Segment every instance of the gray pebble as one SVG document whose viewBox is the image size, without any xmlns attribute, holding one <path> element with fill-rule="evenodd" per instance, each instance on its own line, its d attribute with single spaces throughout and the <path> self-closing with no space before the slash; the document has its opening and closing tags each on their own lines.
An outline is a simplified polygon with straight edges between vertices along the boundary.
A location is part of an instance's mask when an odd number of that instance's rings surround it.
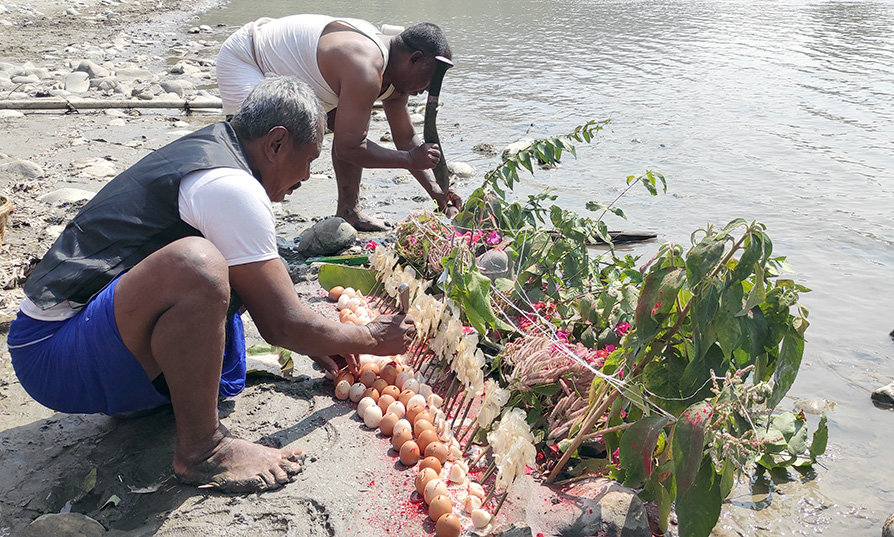
<svg viewBox="0 0 894 537">
<path fill-rule="evenodd" d="M 5 162 L 0 165 L 0 172 L 33 179 L 41 177 L 45 175 L 43 168 L 33 162 L 18 160 L 13 160 L 10 162 Z"/>
<path fill-rule="evenodd" d="M 72 93 L 86 93 L 90 87 L 89 73 L 81 71 L 77 71 L 68 75 L 65 80 L 65 90 L 66 90 Z"/>
</svg>

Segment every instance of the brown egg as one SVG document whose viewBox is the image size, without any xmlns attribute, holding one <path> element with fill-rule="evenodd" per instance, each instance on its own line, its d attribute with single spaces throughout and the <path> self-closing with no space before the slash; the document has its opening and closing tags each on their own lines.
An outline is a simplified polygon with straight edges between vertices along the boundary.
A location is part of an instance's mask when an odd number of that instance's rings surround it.
<svg viewBox="0 0 894 537">
<path fill-rule="evenodd" d="M 337 374 L 337 375 L 334 381 L 336 385 L 343 380 L 347 381 L 349 385 L 354 384 L 355 379 L 351 373 L 345 370 Z"/>
<path fill-rule="evenodd" d="M 420 455 L 420 451 L 418 446 L 413 440 L 405 441 L 400 448 L 399 453 L 400 461 L 407 466 L 413 466 L 418 462 Z"/>
<path fill-rule="evenodd" d="M 435 430 L 434 425 L 430 421 L 423 419 L 416 419 L 413 426 L 414 433 L 417 438 L 424 430 Z"/>
<path fill-rule="evenodd" d="M 451 513 L 448 513 L 441 516 L 436 523 L 436 537 L 459 537 L 461 530 L 461 525 L 459 519 Z"/>
<path fill-rule="evenodd" d="M 407 429 L 402 429 L 392 435 L 392 445 L 395 449 L 399 451 L 404 443 L 408 441 L 412 441 L 413 438 L 411 430 Z"/>
<path fill-rule="evenodd" d="M 394 383 L 398 373 L 397 367 L 394 362 L 390 362 L 383 367 L 380 371 L 380 376 L 386 380 L 389 385 Z"/>
<path fill-rule="evenodd" d="M 411 390 L 403 390 L 400 394 L 398 400 L 406 407 L 408 403 L 410 398 L 416 394 Z"/>
<path fill-rule="evenodd" d="M 363 393 L 361 397 L 368 397 L 372 398 L 377 403 L 380 397 L 380 396 L 378 391 L 374 388 L 368 387 Z"/>
<path fill-rule="evenodd" d="M 425 406 L 418 404 L 411 404 L 406 410 L 406 417 L 411 424 L 415 422 L 415 418 L 419 413 L 425 411 Z"/>
<path fill-rule="evenodd" d="M 368 369 L 373 371 L 377 376 L 379 372 L 379 367 L 377 363 L 375 362 L 368 362 L 360 367 L 360 371 L 366 370 Z"/>
<path fill-rule="evenodd" d="M 449 451 L 447 447 L 442 443 L 438 441 L 434 441 L 429 443 L 424 450 L 425 457 L 436 457 L 442 465 L 447 459 L 447 456 Z"/>
<path fill-rule="evenodd" d="M 414 423 L 419 420 L 425 420 L 432 424 L 434 423 L 434 418 L 428 410 L 423 410 L 417 414 L 411 422 Z"/>
<path fill-rule="evenodd" d="M 393 431 L 393 427 L 400 418 L 396 415 L 392 413 L 386 413 L 382 418 L 379 424 L 379 428 L 383 435 L 387 436 L 391 436 Z"/>
<path fill-rule="evenodd" d="M 452 504 L 448 496 L 440 495 L 433 499 L 429 505 L 429 517 L 434 521 L 438 520 L 447 513 L 452 513 Z"/>
<path fill-rule="evenodd" d="M 383 391 L 388 385 L 388 384 L 385 380 L 381 378 L 377 378 L 372 384 L 372 387 L 376 388 L 379 392 L 380 394 L 384 392 Z"/>
<path fill-rule="evenodd" d="M 420 463 L 420 472 L 426 468 L 430 468 L 439 475 L 442 469 L 442 463 L 436 457 L 430 456 L 426 456 Z"/>
<path fill-rule="evenodd" d="M 437 434 L 432 430 L 424 430 L 417 438 L 417 442 L 419 446 L 423 454 L 430 443 L 438 441 Z"/>
<path fill-rule="evenodd" d="M 387 412 L 389 405 L 394 402 L 394 398 L 389 395 L 380 395 L 377 401 L 378 406 L 379 406 L 383 413 L 383 414 Z"/>
<path fill-rule="evenodd" d="M 361 382 L 368 387 L 372 387 L 377 378 L 377 374 L 371 369 L 361 369 L 359 379 L 360 383 Z"/>
<path fill-rule="evenodd" d="M 344 290 L 343 286 L 333 286 L 328 293 L 328 297 L 330 301 L 337 302 L 341 295 Z"/>
<path fill-rule="evenodd" d="M 380 390 L 380 394 L 387 394 L 392 396 L 395 400 L 399 400 L 400 396 L 400 389 L 393 385 L 387 385 L 384 389 Z"/>
<path fill-rule="evenodd" d="M 350 318 L 352 314 L 351 310 L 347 309 L 343 309 L 339 311 L 339 318 L 340 322 L 344 323 Z"/>
<path fill-rule="evenodd" d="M 416 490 L 420 496 L 424 494 L 424 490 L 429 481 L 438 478 L 438 473 L 431 468 L 427 467 L 420 467 L 420 470 L 417 474 L 415 481 Z"/>
</svg>

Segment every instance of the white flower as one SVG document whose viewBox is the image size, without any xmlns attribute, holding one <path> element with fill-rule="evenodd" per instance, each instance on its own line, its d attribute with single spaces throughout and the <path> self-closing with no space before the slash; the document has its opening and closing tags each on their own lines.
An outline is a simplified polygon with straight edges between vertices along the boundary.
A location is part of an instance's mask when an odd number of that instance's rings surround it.
<svg viewBox="0 0 894 537">
<path fill-rule="evenodd" d="M 484 397 L 477 418 L 478 426 L 484 429 L 488 428 L 494 419 L 501 412 L 502 408 L 508 401 L 510 396 L 510 392 L 499 387 L 499 385 L 494 379 L 489 379 L 484 382 Z"/>
<path fill-rule="evenodd" d="M 527 466 L 535 464 L 536 456 L 536 449 L 534 445 L 534 437 L 525 419 L 525 412 L 518 408 L 512 408 L 504 411 L 498 424 L 487 436 L 489 444 L 493 451 L 494 459 L 498 472 L 495 487 L 509 490 L 517 479 L 524 474 Z"/>
</svg>

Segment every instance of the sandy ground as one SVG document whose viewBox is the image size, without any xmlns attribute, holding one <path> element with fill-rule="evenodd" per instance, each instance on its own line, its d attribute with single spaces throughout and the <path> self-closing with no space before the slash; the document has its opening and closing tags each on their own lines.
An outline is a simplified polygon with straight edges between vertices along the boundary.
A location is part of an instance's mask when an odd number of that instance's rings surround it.
<svg viewBox="0 0 894 537">
<path fill-rule="evenodd" d="M 224 424 L 237 435 L 269 445 L 304 449 L 310 454 L 304 472 L 280 491 L 240 496 L 222 495 L 177 484 L 171 469 L 174 421 L 169 407 L 142 416 L 124 419 L 95 415 L 63 415 L 33 402 L 15 379 L 6 346 L 6 330 L 21 298 L 22 274 L 49 246 L 58 230 L 83 203 L 76 200 L 46 201 L 44 194 L 98 190 L 112 174 L 122 171 L 146 153 L 222 117 L 211 111 L 188 116 L 174 110 L 138 113 L 120 111 L 68 113 L 36 112 L 0 118 L 0 165 L 16 160 L 35 164 L 41 169 L 35 178 L 17 173 L 0 173 L 0 191 L 16 202 L 0 255 L 0 455 L 0 537 L 17 534 L 40 515 L 70 510 L 94 518 L 113 535 L 358 535 L 432 535 L 434 527 L 419 499 L 412 496 L 415 470 L 402 467 L 386 439 L 362 426 L 351 405 L 333 398 L 332 387 L 305 357 L 297 357 L 293 379 L 252 378 L 243 394 L 220 404 Z M 208 67 L 192 83 L 214 92 L 208 60 L 215 56 L 214 42 L 186 33 L 190 14 L 180 8 L 205 8 L 176 0 L 139 2 L 28 0 L 0 7 L 0 62 L 71 71 L 64 62 L 74 60 L 91 44 L 118 43 L 122 50 L 114 62 L 130 61 L 163 75 L 173 57 L 189 58 Z M 326 155 L 314 166 L 315 177 L 278 209 L 280 234 L 287 238 L 334 211 L 335 187 Z M 367 210 L 393 219 L 420 205 L 420 190 L 406 174 L 385 171 L 365 177 L 363 197 Z M 572 505 L 559 505 L 544 487 L 519 487 L 501 513 L 501 526 L 550 510 L 571 522 L 579 510 Z M 335 314 L 312 276 L 296 286 L 307 302 L 325 314 Z M 374 120 L 370 137 L 384 133 L 384 122 Z M 83 491 L 85 481 L 95 470 L 96 484 Z M 94 171 L 99 164 L 112 170 L 105 175 Z M 252 334 L 249 344 L 261 341 Z"/>
</svg>

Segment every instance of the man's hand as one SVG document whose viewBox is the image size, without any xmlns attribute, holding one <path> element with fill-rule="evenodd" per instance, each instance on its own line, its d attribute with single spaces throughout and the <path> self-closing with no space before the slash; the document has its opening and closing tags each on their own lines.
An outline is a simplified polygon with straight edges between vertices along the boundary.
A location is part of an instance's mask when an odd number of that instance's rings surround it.
<svg viewBox="0 0 894 537">
<path fill-rule="evenodd" d="M 358 355 L 350 354 L 344 355 L 322 356 L 309 356 L 315 363 L 323 369 L 326 378 L 333 379 L 343 370 L 346 368 L 352 375 L 357 376 L 359 369 L 359 360 Z"/>
<path fill-rule="evenodd" d="M 377 344 L 370 354 L 382 356 L 401 354 L 406 351 L 416 334 L 415 324 L 411 316 L 403 314 L 395 315 L 380 315 L 366 326 Z"/>
<path fill-rule="evenodd" d="M 410 163 L 407 170 L 421 170 L 434 168 L 440 160 L 441 156 L 440 148 L 437 144 L 425 143 L 415 147 L 409 151 L 410 159 Z"/>
<path fill-rule="evenodd" d="M 455 207 L 458 211 L 462 209 L 462 198 L 457 194 L 453 188 L 450 188 L 446 194 L 435 194 L 431 197 L 437 202 L 440 211 L 446 213 L 448 207 L 451 206 Z"/>
</svg>

